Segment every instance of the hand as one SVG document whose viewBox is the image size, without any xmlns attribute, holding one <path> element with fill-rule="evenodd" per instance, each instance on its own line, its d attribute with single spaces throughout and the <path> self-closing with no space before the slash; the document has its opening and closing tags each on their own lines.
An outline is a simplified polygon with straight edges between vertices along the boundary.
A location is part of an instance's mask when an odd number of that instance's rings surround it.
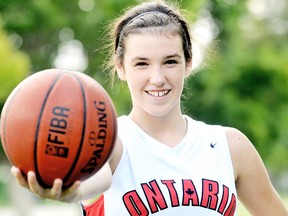
<svg viewBox="0 0 288 216">
<path fill-rule="evenodd" d="M 33 171 L 29 171 L 27 174 L 27 181 L 24 177 L 21 172 L 19 168 L 18 168 L 14 166 L 11 168 L 11 172 L 14 176 L 19 185 L 26 188 L 38 196 L 39 198 L 44 199 L 51 199 L 66 202 L 80 201 L 78 200 L 79 198 L 78 189 L 80 185 L 80 181 L 76 181 L 72 186 L 64 190 L 62 190 L 63 181 L 60 179 L 55 179 L 52 188 L 50 188 L 46 189 L 40 186 Z"/>
</svg>

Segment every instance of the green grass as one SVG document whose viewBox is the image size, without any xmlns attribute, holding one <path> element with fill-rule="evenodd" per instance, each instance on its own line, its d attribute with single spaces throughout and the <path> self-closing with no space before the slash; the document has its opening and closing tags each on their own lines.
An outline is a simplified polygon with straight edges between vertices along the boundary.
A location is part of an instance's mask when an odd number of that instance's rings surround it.
<svg viewBox="0 0 288 216">
<path fill-rule="evenodd" d="M 238 210 L 238 216 L 249 216 L 250 215 L 240 202 L 239 201 Z"/>
<path fill-rule="evenodd" d="M 9 204 L 8 199 L 8 193 L 6 187 L 7 186 L 0 181 L 0 206 L 8 205 Z"/>
</svg>

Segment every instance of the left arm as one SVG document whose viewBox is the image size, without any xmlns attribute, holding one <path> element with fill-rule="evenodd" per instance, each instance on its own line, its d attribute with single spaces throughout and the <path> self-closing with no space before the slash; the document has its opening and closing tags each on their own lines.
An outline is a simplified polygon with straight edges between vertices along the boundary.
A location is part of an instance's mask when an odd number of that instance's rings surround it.
<svg viewBox="0 0 288 216">
<path fill-rule="evenodd" d="M 274 215 L 281 216 L 288 216 L 288 212 L 284 204 L 275 190 L 271 183 L 266 169 L 258 153 L 252 144 L 245 135 L 238 130 L 233 128 L 226 128 L 226 134 L 229 145 L 230 150 L 233 163 L 236 184 L 237 192 L 238 196 L 240 200 L 251 214 L 255 216 L 270 216 Z"/>
</svg>

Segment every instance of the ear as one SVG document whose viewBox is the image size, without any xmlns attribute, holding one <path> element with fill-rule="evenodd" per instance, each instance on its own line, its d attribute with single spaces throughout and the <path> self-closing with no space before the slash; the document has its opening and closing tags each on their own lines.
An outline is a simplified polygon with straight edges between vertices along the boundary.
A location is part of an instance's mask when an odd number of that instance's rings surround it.
<svg viewBox="0 0 288 216">
<path fill-rule="evenodd" d="M 115 63 L 117 74 L 120 80 L 125 81 L 126 81 L 126 76 L 124 68 L 118 59 L 117 60 L 116 58 Z"/>
<path fill-rule="evenodd" d="M 185 77 L 187 77 L 191 74 L 192 70 L 192 59 L 190 60 L 187 62 L 186 61 L 186 66 Z"/>
</svg>

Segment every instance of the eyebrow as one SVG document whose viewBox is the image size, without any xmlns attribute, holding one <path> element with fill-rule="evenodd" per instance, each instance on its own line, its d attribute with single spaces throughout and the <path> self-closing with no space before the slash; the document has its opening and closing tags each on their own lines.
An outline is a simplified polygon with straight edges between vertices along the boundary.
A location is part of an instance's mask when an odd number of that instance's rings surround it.
<svg viewBox="0 0 288 216">
<path fill-rule="evenodd" d="M 181 57 L 179 54 L 175 53 L 176 54 L 169 55 L 165 57 L 166 59 L 171 58 L 176 58 L 174 57 L 178 58 L 182 58 Z"/>
<path fill-rule="evenodd" d="M 166 55 L 164 59 L 177 58 L 181 58 L 181 56 L 179 54 L 175 53 L 176 54 L 172 54 L 167 56 Z M 149 59 L 145 57 L 136 57 L 132 59 L 132 62 L 138 60 L 136 61 L 140 60 L 144 61 Z"/>
</svg>

